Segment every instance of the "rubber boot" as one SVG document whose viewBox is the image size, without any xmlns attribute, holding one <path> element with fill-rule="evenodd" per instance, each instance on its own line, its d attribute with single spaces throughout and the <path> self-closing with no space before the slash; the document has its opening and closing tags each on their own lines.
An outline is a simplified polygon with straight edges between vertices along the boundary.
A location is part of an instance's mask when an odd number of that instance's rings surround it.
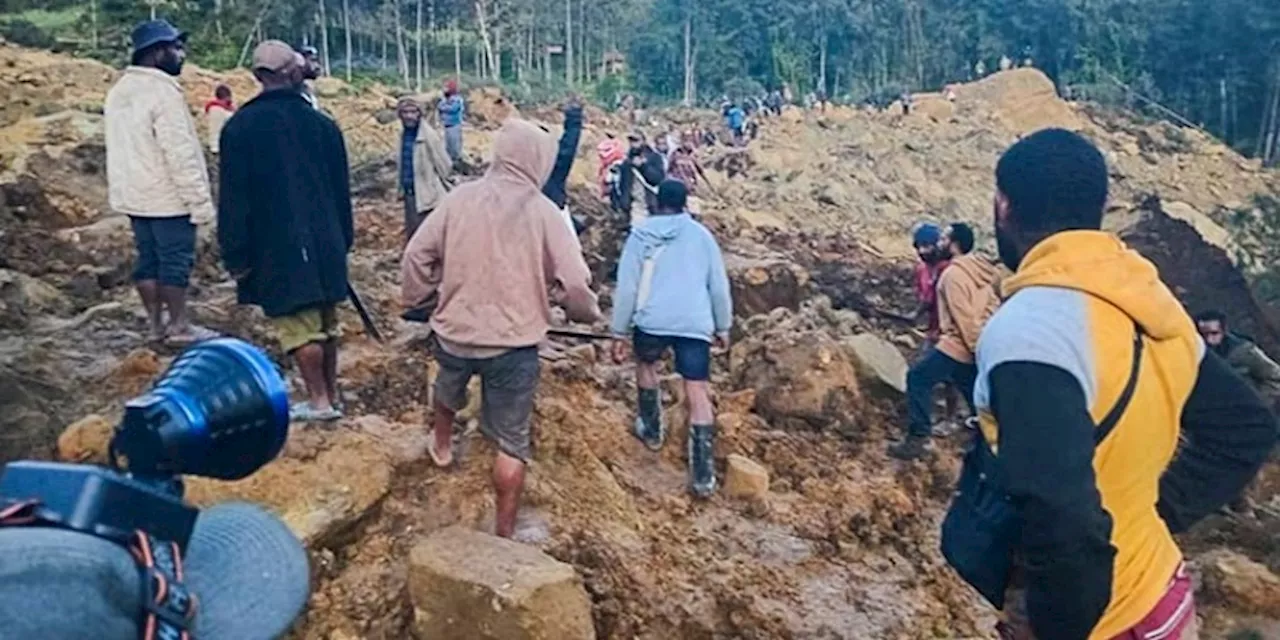
<svg viewBox="0 0 1280 640">
<path fill-rule="evenodd" d="M 889 448 L 888 453 L 891 457 L 901 460 L 915 460 L 921 458 L 928 452 L 930 441 L 929 436 L 908 435 L 905 440 Z"/>
<path fill-rule="evenodd" d="M 663 419 L 659 388 L 650 389 L 638 388 L 637 415 L 634 425 L 633 434 L 644 443 L 647 448 L 653 451 L 661 450 L 665 440 L 665 425 Z"/>
<path fill-rule="evenodd" d="M 697 498 L 708 498 L 715 493 L 718 485 L 714 467 L 714 449 L 715 429 L 714 425 L 696 425 L 691 425 L 687 443 L 688 453 L 688 470 L 690 490 Z"/>
</svg>

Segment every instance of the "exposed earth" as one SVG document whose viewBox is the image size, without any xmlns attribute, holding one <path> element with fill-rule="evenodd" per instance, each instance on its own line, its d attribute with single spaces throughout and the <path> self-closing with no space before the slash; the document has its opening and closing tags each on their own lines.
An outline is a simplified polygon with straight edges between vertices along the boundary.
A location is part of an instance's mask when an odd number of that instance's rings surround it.
<svg viewBox="0 0 1280 640">
<path fill-rule="evenodd" d="M 600 344 L 549 341 L 536 414 L 536 447 L 519 538 L 576 569 L 590 599 L 590 624 L 600 638 L 991 638 L 995 613 L 948 569 L 938 552 L 938 526 L 959 467 L 959 439 L 944 440 L 927 463 L 892 462 L 884 448 L 902 433 L 904 369 L 923 335 L 899 316 L 912 313 L 910 228 L 923 219 L 973 221 L 989 248 L 992 169 L 1001 151 L 1020 135 L 1052 124 L 1081 130 L 1105 149 L 1113 171 L 1110 225 L 1154 262 L 1190 308 L 1220 307 L 1274 356 L 1280 356 L 1279 310 L 1259 302 L 1250 285 L 1276 267 L 1276 247 L 1258 238 L 1256 197 L 1280 198 L 1280 178 L 1200 132 L 1063 102 L 1043 74 L 1024 68 L 958 87 L 956 101 L 921 95 L 911 116 L 834 108 L 825 114 L 790 111 L 766 123 L 748 151 L 709 151 L 703 159 L 713 183 L 704 218 L 726 250 L 738 317 L 732 350 L 716 359 L 720 469 L 732 453 L 767 470 L 768 482 L 698 503 L 684 493 L 683 432 L 674 377 L 663 379 L 672 434 L 662 453 L 650 453 L 627 433 L 634 396 L 631 371 L 608 362 Z M 400 321 L 397 288 L 401 209 L 393 189 L 394 94 L 376 89 L 357 91 L 329 78 L 316 91 L 347 134 L 358 201 L 352 278 L 389 338 L 384 346 L 363 335 L 353 310 L 341 311 L 347 334 L 340 363 L 349 417 L 330 429 L 295 425 L 283 457 L 239 484 L 192 480 L 188 497 L 200 504 L 242 496 L 277 510 L 307 544 L 313 561 L 313 601 L 291 637 L 311 639 L 402 638 L 426 624 L 414 610 L 411 549 L 425 537 L 455 524 L 476 530 L 491 526 L 493 503 L 488 477 L 493 449 L 477 432 L 474 410 L 459 416 L 466 430 L 458 469 L 440 472 L 425 458 L 426 388 L 433 366 L 422 345 L 422 329 Z M 0 44 L 0 345 L 0 456 L 100 460 L 102 445 L 125 400 L 145 389 L 175 354 L 146 346 L 144 314 L 128 282 L 132 257 L 128 220 L 107 211 L 100 103 L 116 72 L 95 62 Z M 1254 513 L 1208 519 L 1182 540 L 1195 566 L 1207 638 L 1280 637 L 1280 470 L 1271 464 L 1253 489 Z M 625 231 L 593 194 L 594 148 L 606 131 L 625 131 L 614 117 L 592 109 L 571 184 L 571 208 L 592 220 L 583 244 L 607 307 L 613 266 Z M 202 246 L 194 278 L 193 311 L 199 323 L 263 346 L 283 361 L 259 312 L 235 306 L 234 287 L 218 263 L 216 247 Z M 495 127 L 513 108 L 494 90 L 472 92 L 467 150 L 478 166 Z M 231 84 L 241 102 L 255 91 L 250 76 L 189 69 L 182 78 L 194 114 L 218 81 Z M 684 124 L 714 115 L 683 111 L 660 115 Z M 554 108 L 524 114 L 558 127 Z"/>
</svg>

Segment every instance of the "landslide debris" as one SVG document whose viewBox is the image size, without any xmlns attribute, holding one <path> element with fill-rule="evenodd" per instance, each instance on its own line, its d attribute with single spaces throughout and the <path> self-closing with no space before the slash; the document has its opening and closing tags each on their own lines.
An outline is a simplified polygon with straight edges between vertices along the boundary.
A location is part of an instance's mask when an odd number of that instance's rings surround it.
<svg viewBox="0 0 1280 640">
<path fill-rule="evenodd" d="M 938 525 L 959 465 L 959 442 L 943 441 L 928 461 L 900 464 L 884 455 L 885 445 L 902 433 L 904 369 L 924 337 L 913 323 L 909 229 L 921 219 L 969 221 L 989 231 L 992 168 L 999 153 L 1020 134 L 1047 125 L 1083 130 L 1107 152 L 1113 171 L 1112 225 L 1153 260 L 1190 306 L 1221 306 L 1276 355 L 1275 327 L 1248 285 L 1274 264 L 1259 226 L 1238 224 L 1239 213 L 1280 197 L 1278 178 L 1199 133 L 1062 102 L 1039 71 L 1021 69 L 956 87 L 956 101 L 923 95 L 911 115 L 833 108 L 823 115 L 790 110 L 765 125 L 749 150 L 713 150 L 703 159 L 711 178 L 703 220 L 723 243 L 738 304 L 733 348 L 714 367 L 718 424 L 717 469 L 734 477 L 732 492 L 701 503 L 686 496 L 681 387 L 669 372 L 661 379 L 671 438 L 662 453 L 650 453 L 627 433 L 635 391 L 632 371 L 609 363 L 600 346 L 567 339 L 547 344 L 535 418 L 535 448 L 519 531 L 557 584 L 581 581 L 596 638 L 884 638 L 989 636 L 994 614 L 946 567 L 938 553 Z M 438 472 L 424 459 L 427 386 L 434 365 L 423 348 L 422 329 L 399 321 L 397 282 L 401 209 L 395 198 L 393 93 L 325 80 L 316 92 L 349 137 L 358 197 L 352 278 L 391 341 L 384 347 L 363 336 L 353 311 L 340 311 L 347 329 L 340 370 L 350 417 L 329 431 L 296 426 L 281 458 L 241 483 L 192 480 L 190 496 L 201 504 L 239 496 L 268 504 L 308 543 L 315 573 L 311 605 L 291 637 L 311 639 L 401 638 L 432 627 L 433 594 L 462 592 L 423 587 L 414 549 L 451 528 L 480 529 L 492 523 L 491 447 L 465 419 L 455 472 Z M 128 283 L 132 254 L 127 220 L 106 211 L 100 103 L 116 72 L 97 63 L 5 45 L 0 48 L 0 324 L 0 456 L 100 460 L 105 434 L 127 398 L 143 390 L 174 355 L 145 348 L 146 322 Z M 1206 582 L 1208 637 L 1221 637 L 1249 619 L 1259 630 L 1278 616 L 1266 599 L 1280 559 L 1270 541 L 1280 532 L 1280 473 L 1270 466 L 1251 495 L 1260 506 L 1248 519 L 1214 518 L 1185 540 Z M 594 145 L 627 125 L 592 109 L 570 188 L 570 207 L 590 221 L 583 248 L 606 303 L 626 225 L 594 198 Z M 262 345 L 284 362 L 260 313 L 234 305 L 234 290 L 210 247 L 199 254 L 191 306 L 199 322 Z M 466 152 L 481 159 L 493 127 L 513 108 L 499 93 L 475 93 Z M 181 79 L 194 113 L 217 83 L 228 83 L 241 102 L 255 91 L 249 75 L 188 68 Z M 481 564 L 435 563 L 427 572 L 498 591 L 484 558 L 466 558 Z M 571 589 L 548 606 L 580 622 L 582 594 Z M 528 113 L 555 128 L 561 116 L 546 107 Z M 684 112 L 680 123 L 715 123 L 715 115 Z M 1225 560 L 1197 555 L 1219 547 L 1241 556 Z M 1253 592 L 1242 609 L 1233 593 Z"/>
</svg>

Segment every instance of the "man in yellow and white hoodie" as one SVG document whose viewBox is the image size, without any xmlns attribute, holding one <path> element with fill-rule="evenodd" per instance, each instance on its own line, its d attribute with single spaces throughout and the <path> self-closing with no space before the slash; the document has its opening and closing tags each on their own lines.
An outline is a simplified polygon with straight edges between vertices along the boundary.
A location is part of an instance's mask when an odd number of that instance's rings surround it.
<svg viewBox="0 0 1280 640">
<path fill-rule="evenodd" d="M 197 225 L 210 224 L 215 216 L 202 144 L 177 78 L 184 64 L 186 35 L 161 19 L 140 24 L 132 33 L 133 52 L 130 65 L 108 93 L 104 107 L 109 199 L 112 210 L 130 216 L 138 254 L 133 277 L 148 314 L 153 338 L 180 346 L 204 337 L 208 331 L 191 326 L 186 313 L 187 289 L 195 255 Z M 169 312 L 166 324 L 162 312 Z"/>
<path fill-rule="evenodd" d="M 1203 343 L 1191 319 L 1150 262 L 1101 227 L 1109 176 L 1102 154 L 1080 134 L 1050 128 L 1023 138 L 1003 155 L 996 170 L 995 222 L 1001 260 L 1016 273 L 1001 284 L 1005 302 L 984 327 L 976 352 L 978 372 L 975 397 L 983 437 L 997 458 L 987 477 L 1004 494 L 1020 525 L 1002 559 L 1013 558 L 1000 637 L 1019 640 L 1196 640 L 1197 630 L 1191 582 L 1174 536 L 1239 494 L 1267 457 L 1276 440 L 1275 421 L 1258 395 Z M 992 519 L 985 528 L 997 538 L 1004 523 Z"/>
</svg>

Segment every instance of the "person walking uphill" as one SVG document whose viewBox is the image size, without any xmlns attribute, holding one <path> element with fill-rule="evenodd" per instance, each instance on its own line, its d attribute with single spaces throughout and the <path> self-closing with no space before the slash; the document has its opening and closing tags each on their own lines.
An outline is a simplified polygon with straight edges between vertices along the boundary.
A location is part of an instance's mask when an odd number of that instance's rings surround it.
<svg viewBox="0 0 1280 640">
<path fill-rule="evenodd" d="M 243 106 L 227 124 L 222 137 L 218 231 L 224 265 L 237 281 L 239 303 L 259 305 L 276 329 L 282 348 L 296 361 L 309 398 L 292 406 L 291 417 L 301 421 L 330 421 L 342 417 L 337 380 L 338 342 L 341 334 L 334 306 L 347 298 L 347 256 L 354 240 L 346 147 L 341 132 L 331 119 L 312 107 L 300 91 L 304 73 L 304 59 L 284 42 L 269 40 L 258 45 L 253 54 L 253 72 L 264 91 Z"/>
<path fill-rule="evenodd" d="M 465 117 L 465 103 L 463 99 L 458 93 L 457 81 L 452 79 L 447 81 L 444 86 L 443 96 L 437 106 L 437 110 L 444 135 L 447 152 L 453 163 L 457 163 L 462 158 L 463 146 L 462 127 Z"/>
<path fill-rule="evenodd" d="M 187 35 L 161 19 L 140 24 L 132 33 L 133 52 L 130 65 L 107 94 L 104 106 L 105 145 L 110 208 L 130 217 L 137 255 L 133 277 L 149 319 L 152 340 L 181 346 L 212 335 L 208 330 L 192 326 L 187 315 L 186 296 L 196 248 L 196 226 L 212 223 L 214 214 L 204 150 L 177 78 L 183 68 Z"/>
<path fill-rule="evenodd" d="M 659 187 L 655 214 L 632 229 L 620 258 L 611 329 L 614 336 L 613 357 L 620 364 L 625 358 L 628 339 L 632 344 L 637 364 L 638 408 L 633 432 L 650 450 L 658 451 L 666 440 L 658 382 L 658 362 L 668 348 L 674 351 L 676 372 L 683 377 L 691 422 L 687 444 L 690 489 L 698 498 L 713 495 L 717 485 L 713 462 L 715 424 L 709 386 L 712 342 L 727 349 L 732 321 L 732 304 L 730 287 L 719 246 L 708 230 L 690 216 L 686 208 L 687 188 L 677 180 L 665 180 Z"/>
<path fill-rule="evenodd" d="M 1023 138 L 1004 154 L 996 168 L 995 223 L 1001 260 L 1016 273 L 1001 283 L 1005 302 L 985 326 L 975 355 L 979 372 L 975 394 L 981 429 L 964 464 L 956 494 L 942 526 L 942 552 L 952 566 L 1004 613 L 999 629 L 1002 638 L 1054 640 L 1168 639 L 1191 640 L 1198 638 L 1191 581 L 1174 537 L 1236 496 L 1263 463 L 1276 440 L 1275 422 L 1256 393 L 1203 343 L 1193 323 L 1151 263 L 1101 227 L 1107 199 L 1108 170 L 1102 154 L 1086 139 L 1068 130 L 1047 129 Z"/>
<path fill-rule="evenodd" d="M 506 121 L 495 137 L 492 164 L 482 179 L 462 185 L 451 191 L 412 237 L 402 259 L 402 302 L 408 310 L 434 307 L 429 319 L 438 343 L 435 356 L 440 367 L 433 393 L 433 436 L 428 443 L 428 453 L 440 468 L 453 464 L 452 433 L 455 414 L 467 404 L 467 384 L 473 375 L 480 375 L 482 391 L 482 431 L 499 449 L 492 474 L 496 493 L 496 534 L 508 538 L 514 533 L 526 465 L 532 458 L 530 424 L 540 368 L 538 345 L 544 340 L 551 320 L 549 301 L 562 305 L 571 321 L 594 322 L 601 319 L 596 298 L 590 287 L 590 273 L 570 231 L 541 189 L 552 170 L 557 152 L 555 141 L 543 129 L 520 119 Z"/>
<path fill-rule="evenodd" d="M 235 111 L 232 101 L 232 94 L 230 88 L 220 83 L 215 89 L 214 98 L 206 102 L 204 109 L 208 131 L 208 143 L 210 151 L 216 156 L 219 152 L 219 146 L 221 131 L 227 121 Z"/>
<path fill-rule="evenodd" d="M 945 254 L 951 256 L 948 266 L 939 276 L 936 287 L 936 304 L 939 327 L 937 342 L 921 359 L 912 365 L 907 376 L 908 416 L 908 435 L 904 441 L 890 448 L 890 455 L 902 459 L 916 459 L 926 453 L 931 434 L 931 415 L 934 387 L 945 382 L 954 382 L 967 402 L 971 404 L 976 373 L 973 354 L 984 325 L 1000 302 L 995 287 L 999 274 L 999 270 L 984 257 L 974 252 L 974 233 L 967 224 L 957 223 L 950 226 L 945 237 Z"/>
<path fill-rule="evenodd" d="M 398 166 L 401 190 L 404 200 L 405 230 L 405 242 L 409 240 L 422 222 L 437 206 L 449 189 L 448 177 L 452 174 L 452 164 L 438 134 L 429 126 L 422 126 L 422 108 L 413 98 L 401 98 L 397 105 L 397 113 L 402 124 L 401 151 L 398 157 Z"/>
</svg>

